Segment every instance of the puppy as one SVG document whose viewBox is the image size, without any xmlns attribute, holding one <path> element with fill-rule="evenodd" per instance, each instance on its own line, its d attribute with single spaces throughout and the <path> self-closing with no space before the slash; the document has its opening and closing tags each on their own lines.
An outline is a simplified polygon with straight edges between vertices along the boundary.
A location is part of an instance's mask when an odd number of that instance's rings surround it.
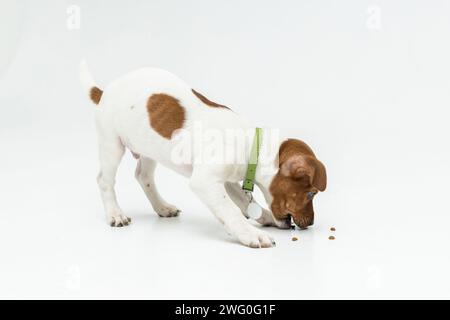
<svg viewBox="0 0 450 320">
<path fill-rule="evenodd" d="M 192 190 L 225 227 L 226 231 L 244 245 L 255 248 L 265 248 L 274 246 L 275 242 L 271 235 L 249 223 L 246 218 L 250 195 L 242 190 L 240 183 L 245 177 L 254 137 L 255 127 L 224 105 L 211 101 L 171 73 L 157 68 L 143 68 L 121 77 L 103 89 L 96 85 L 86 65 L 83 61 L 80 66 L 80 78 L 86 93 L 96 105 L 95 116 L 99 145 L 100 170 L 97 180 L 108 221 L 112 227 L 128 226 L 131 220 L 118 205 L 114 188 L 116 171 L 127 147 L 138 160 L 135 176 L 157 214 L 162 217 L 175 217 L 181 211 L 164 200 L 158 192 L 154 178 L 155 164 L 160 163 L 189 178 L 189 184 Z M 292 219 L 300 228 L 306 228 L 314 223 L 313 197 L 320 191 L 325 191 L 327 180 L 325 167 L 304 142 L 294 139 L 271 138 L 265 129 L 259 150 L 261 154 L 267 154 L 264 160 L 257 163 L 254 182 L 262 192 L 271 211 L 263 209 L 262 214 L 257 220 L 260 224 L 276 226 L 280 228 L 290 228 Z M 241 132 L 245 143 L 232 144 L 222 139 L 211 139 L 226 135 L 230 131 Z M 232 160 L 209 161 L 217 154 L 223 155 L 227 150 Z M 194 134 L 200 125 L 208 137 Z M 189 137 L 183 145 L 181 137 Z M 244 161 L 235 161 L 240 156 Z"/>
</svg>

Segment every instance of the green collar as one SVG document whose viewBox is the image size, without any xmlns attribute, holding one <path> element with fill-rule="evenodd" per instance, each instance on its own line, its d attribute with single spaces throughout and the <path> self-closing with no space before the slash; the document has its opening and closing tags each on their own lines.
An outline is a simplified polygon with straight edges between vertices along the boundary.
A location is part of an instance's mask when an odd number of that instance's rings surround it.
<svg viewBox="0 0 450 320">
<path fill-rule="evenodd" d="M 245 178 L 243 184 L 242 189 L 248 192 L 252 192 L 254 188 L 254 183 L 259 156 L 262 139 L 262 128 L 256 128 L 251 151 L 247 167 Z"/>
</svg>

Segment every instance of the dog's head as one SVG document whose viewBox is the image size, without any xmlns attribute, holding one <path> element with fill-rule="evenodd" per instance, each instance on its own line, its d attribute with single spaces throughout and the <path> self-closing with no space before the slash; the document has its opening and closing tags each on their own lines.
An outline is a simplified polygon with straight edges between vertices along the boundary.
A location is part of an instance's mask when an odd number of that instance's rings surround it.
<svg viewBox="0 0 450 320">
<path fill-rule="evenodd" d="M 270 192 L 273 199 L 271 205 L 273 215 L 280 225 L 287 227 L 291 224 L 291 217 L 295 224 L 301 228 L 306 228 L 314 223 L 313 199 L 318 192 L 326 190 L 327 179 L 325 166 L 316 158 L 313 152 L 304 142 L 294 139 L 289 139 L 281 144 L 279 151 L 279 168 L 270 185 Z"/>
</svg>

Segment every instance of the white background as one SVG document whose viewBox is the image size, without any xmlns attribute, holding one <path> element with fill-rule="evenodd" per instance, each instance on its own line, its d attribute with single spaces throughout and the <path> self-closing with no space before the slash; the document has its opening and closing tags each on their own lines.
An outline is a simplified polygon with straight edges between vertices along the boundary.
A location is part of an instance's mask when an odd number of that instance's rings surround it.
<svg viewBox="0 0 450 320">
<path fill-rule="evenodd" d="M 0 13 L 0 298 L 277 298 L 296 299 L 327 298 L 450 298 L 450 260 L 449 151 L 450 63 L 450 2 L 445 0 L 253 1 L 27 1 L 1 0 Z M 78 62 L 85 57 L 101 86 L 136 67 L 157 66 L 173 72 L 213 100 L 222 102 L 258 125 L 281 129 L 285 134 L 307 141 L 328 168 L 328 189 L 315 200 L 316 216 L 314 228 L 294 232 L 301 240 L 291 242 L 292 232 L 269 228 L 277 241 L 276 249 L 254 250 L 237 244 L 189 190 L 185 179 L 161 167 L 157 172 L 157 182 L 164 197 L 184 210 L 178 219 L 158 219 L 133 177 L 135 160 L 127 153 L 116 181 L 120 205 L 134 220 L 129 228 L 112 229 L 106 224 L 95 180 L 98 167 L 92 105 L 82 93 L 78 80 Z M 72 4 L 80 8 L 80 27 L 74 26 Z M 328 240 L 330 226 L 337 227 L 335 242 Z"/>
</svg>

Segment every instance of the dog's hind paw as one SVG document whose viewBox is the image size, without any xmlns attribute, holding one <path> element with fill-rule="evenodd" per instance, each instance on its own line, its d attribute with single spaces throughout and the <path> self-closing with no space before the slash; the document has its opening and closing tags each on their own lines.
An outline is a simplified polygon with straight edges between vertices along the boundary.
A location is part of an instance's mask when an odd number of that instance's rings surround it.
<svg viewBox="0 0 450 320">
<path fill-rule="evenodd" d="M 114 216 L 110 218 L 109 222 L 111 227 L 119 227 L 128 226 L 131 222 L 131 218 L 121 214 L 121 215 Z"/>
<path fill-rule="evenodd" d="M 156 213 L 161 217 L 174 217 L 178 216 L 181 211 L 176 207 L 172 205 L 166 205 L 155 209 Z"/>
</svg>

